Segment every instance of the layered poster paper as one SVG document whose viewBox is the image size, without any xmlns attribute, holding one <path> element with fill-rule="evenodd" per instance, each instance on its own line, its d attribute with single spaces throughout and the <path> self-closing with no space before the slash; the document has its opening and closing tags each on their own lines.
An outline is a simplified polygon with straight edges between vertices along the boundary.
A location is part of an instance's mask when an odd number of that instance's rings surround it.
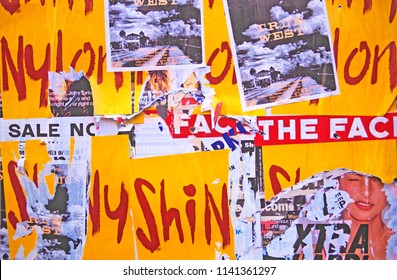
<svg viewBox="0 0 397 280">
<path fill-rule="evenodd" d="M 207 86 L 209 82 L 205 79 L 205 75 L 209 72 L 209 67 L 200 67 L 202 68 L 190 69 L 177 69 L 144 71 L 140 72 L 141 82 L 134 84 L 135 92 L 134 99 L 136 99 L 137 104 L 135 106 L 134 110 L 140 112 L 144 109 L 154 105 L 158 108 L 162 106 L 166 108 L 171 105 L 167 99 L 169 95 L 175 95 L 175 100 L 180 100 L 186 95 L 191 94 L 193 99 L 197 101 L 193 103 L 197 107 L 201 104 L 205 103 L 207 107 L 212 103 L 212 99 L 215 94 L 214 90 L 210 87 Z"/>
<path fill-rule="evenodd" d="M 103 2 L 90 0 L 80 1 L 56 1 L 9 1 L 0 3 L 1 65 L 0 92 L 2 105 L 1 114 L 4 119 L 20 119 L 102 115 L 131 114 L 131 73 L 111 72 L 106 71 L 106 61 L 108 57 L 106 52 Z"/>
<path fill-rule="evenodd" d="M 250 259 L 262 259 L 260 224 L 260 198 L 264 196 L 262 148 L 254 146 L 254 136 L 249 134 L 250 127 L 243 125 L 243 120 L 220 117 L 211 129 L 211 115 L 201 115 L 189 114 L 195 104 L 189 103 L 192 97 L 185 97 L 169 114 L 168 118 L 164 120 L 152 112 L 145 111 L 146 115 L 143 124 L 136 124 L 135 139 L 136 146 L 134 155 L 138 158 L 147 158 L 172 154 L 179 154 L 189 152 L 199 153 L 220 150 L 226 151 L 230 149 L 228 167 L 229 186 L 228 186 L 230 214 L 234 232 L 235 249 L 234 247 L 235 258 L 239 260 Z M 217 256 L 217 259 L 231 258 L 230 256 Z M 174 119 L 173 124 L 169 123 L 169 117 Z"/>
<path fill-rule="evenodd" d="M 397 254 L 396 247 L 397 239 L 395 217 L 397 197 L 396 192 L 396 182 L 386 183 L 380 178 L 370 174 L 366 174 L 343 168 L 330 171 L 320 172 L 288 189 L 286 189 L 266 203 L 261 215 L 263 239 L 264 259 L 285 259 L 328 260 L 337 259 L 354 260 L 395 259 Z"/>
<path fill-rule="evenodd" d="M 106 33 L 108 58 L 107 63 L 108 71 L 155 70 L 167 68 L 191 68 L 203 65 L 204 57 L 203 21 L 202 0 L 141 0 L 123 1 L 105 0 Z"/>
<path fill-rule="evenodd" d="M 6 212 L 9 249 L 3 252 L 9 256 L 2 255 L 2 259 L 70 260 L 81 258 L 84 246 L 87 227 L 87 194 L 90 175 L 88 162 L 90 154 L 89 147 L 85 141 L 79 141 L 72 145 L 66 141 L 57 141 L 49 142 L 47 146 L 39 141 L 34 140 L 25 142 L 2 142 L 3 154 L 3 159 L 6 166 L 6 171 L 3 178 L 5 182 L 4 187 L 5 207 L 1 210 Z M 8 249 L 2 243 L 2 248 Z M 2 233 L 4 228 L 2 224 Z"/>
<path fill-rule="evenodd" d="M 316 0 L 296 1 L 261 0 L 240 1 L 236 0 L 224 0 L 235 63 L 242 107 L 245 111 L 318 98 L 337 94 L 339 91 L 331 40 L 330 31 L 325 1 Z"/>
</svg>

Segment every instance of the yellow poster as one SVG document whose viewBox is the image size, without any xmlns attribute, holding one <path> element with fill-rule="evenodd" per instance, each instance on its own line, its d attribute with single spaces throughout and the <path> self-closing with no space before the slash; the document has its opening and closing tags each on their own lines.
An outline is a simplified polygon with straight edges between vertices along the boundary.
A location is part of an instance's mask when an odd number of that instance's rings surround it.
<svg viewBox="0 0 397 280">
<path fill-rule="evenodd" d="M 139 259 L 234 259 L 234 237 L 229 211 L 228 186 L 228 150 L 210 152 L 185 154 L 133 160 L 131 166 L 133 181 L 131 187 L 131 204 L 136 234 Z"/>
<path fill-rule="evenodd" d="M 128 138 L 124 137 L 114 137 L 110 138 L 102 137 L 94 137 L 92 143 L 92 150 L 91 181 L 88 200 L 88 224 L 87 237 L 83 257 L 85 259 L 136 259 L 135 246 L 135 241 L 133 233 L 133 214 L 130 210 L 131 198 L 129 189 L 132 172 L 129 167 Z"/>
<path fill-rule="evenodd" d="M 232 49 L 228 31 L 224 9 L 224 5 L 223 1 L 204 1 L 204 11 L 205 17 L 204 21 L 205 27 L 205 36 L 206 48 L 205 52 L 207 65 L 211 67 L 209 72 L 206 76 L 210 85 L 216 91 L 216 98 L 213 103 L 222 103 L 222 107 L 221 114 L 238 115 L 244 114 L 251 115 L 262 115 L 266 112 L 263 110 L 256 110 L 256 111 L 243 113 L 240 101 L 237 83 L 232 55 Z"/>
<path fill-rule="evenodd" d="M 357 1 L 334 0 L 326 1 L 330 25 L 332 33 L 336 64 L 340 87 L 340 94 L 326 98 L 320 99 L 316 102 L 304 102 L 280 106 L 272 109 L 272 114 L 291 114 L 354 115 L 384 115 L 397 97 L 397 65 L 396 58 L 397 48 L 396 44 L 397 40 L 397 18 L 396 14 L 397 6 L 396 1 Z"/>
<path fill-rule="evenodd" d="M 228 171 L 227 164 L 228 151 L 197 153 L 142 159 L 128 159 L 128 137 L 94 137 L 93 142 L 93 151 L 99 151 L 93 155 L 92 168 L 94 173 L 90 193 L 90 219 L 84 258 L 108 259 L 216 259 L 226 255 L 232 259 L 234 250 L 232 228 L 229 214 L 227 182 Z M 202 168 L 208 161 L 213 163 L 207 168 Z"/>
<path fill-rule="evenodd" d="M 63 149 L 65 154 L 70 151 L 70 160 L 62 161 L 49 157 L 49 151 L 60 152 L 38 141 L 28 141 L 24 144 L 13 142 L 5 142 L 1 144 L 4 170 L 3 174 L 10 259 L 100 259 L 104 260 L 119 259 L 199 259 L 206 260 L 227 258 L 234 259 L 234 238 L 229 208 L 228 185 L 228 150 L 203 153 L 193 153 L 142 159 L 130 159 L 128 151 L 128 136 L 112 136 L 110 137 L 94 137 L 92 141 L 92 151 L 91 166 L 85 165 L 87 161 L 85 153 L 91 149 L 88 144 L 82 145 L 73 142 L 71 149 Z"/>
<path fill-rule="evenodd" d="M 2 0 L 0 4 L 0 181 L 2 204 L 1 236 L 5 241 L 3 259 L 168 260 L 262 259 L 269 256 L 302 259 L 305 254 L 297 250 L 284 256 L 281 248 L 265 247 L 296 219 L 334 217 L 308 208 L 316 205 L 314 190 L 343 198 L 344 211 L 356 196 L 337 184 L 354 173 L 353 181 L 385 183 L 390 206 L 396 205 L 397 138 L 397 0 L 366 1 L 352 0 L 240 0 L 132 0 L 83 0 Z M 196 68 L 151 69 L 117 72 L 107 69 L 109 58 L 128 60 L 141 51 L 161 61 L 177 48 L 190 50 L 205 61 Z M 266 107 L 276 95 L 263 96 L 262 92 L 276 88 L 280 96 L 287 91 L 292 101 L 302 93 L 302 76 L 315 76 L 313 88 L 322 88 L 330 78 L 326 67 L 335 61 L 339 93 L 318 98 L 306 91 L 306 101 Z M 227 3 L 232 3 L 233 12 L 240 20 L 238 54 L 253 64 L 244 65 L 246 83 L 240 86 L 250 89 L 244 99 L 262 103 L 251 111 L 244 111 L 239 90 L 230 26 L 227 20 Z M 303 180 L 309 180 L 304 194 L 311 195 L 292 203 L 287 193 L 285 201 L 272 203 L 290 187 L 300 188 Z M 321 225 L 296 223 L 301 244 L 309 230 L 322 230 Z M 386 233 L 393 236 L 389 244 L 396 245 L 397 227 L 389 216 Z M 322 28 L 330 28 L 332 50 L 322 44 Z M 276 61 L 295 68 L 288 76 L 272 64 Z M 368 201 L 357 201 L 363 213 L 372 207 Z M 312 255 L 319 258 L 325 245 L 320 243 Z M 397 251 L 389 255 L 379 255 L 381 259 L 397 259 Z M 332 174 L 333 185 L 329 188 L 323 177 Z M 112 34 L 106 34 L 105 24 L 116 26 Z M 304 27 L 317 36 L 304 38 Z M 297 29 L 291 33 L 290 24 L 295 24 Z M 264 17 L 270 21 L 253 23 Z M 266 56 L 266 68 L 261 69 Z"/>
<path fill-rule="evenodd" d="M 372 175 L 380 178 L 384 183 L 391 183 L 397 176 L 397 167 L 396 140 L 385 140 L 379 141 L 375 140 L 373 141 L 362 141 L 331 143 L 321 143 L 285 145 L 275 146 L 263 146 L 263 152 L 266 156 L 264 158 L 265 197 L 269 199 L 284 189 L 291 187 L 300 181 L 306 179 L 319 172 L 328 171 L 339 168 L 345 168 Z"/>
<path fill-rule="evenodd" d="M 3 117 L 8 119 L 27 118 L 38 118 L 71 115 L 67 112 L 60 113 L 55 110 L 66 105 L 61 102 L 67 103 L 76 89 L 70 86 L 72 81 L 79 80 L 84 77 L 86 85 L 79 87 L 77 91 L 84 90 L 89 92 L 89 96 L 82 96 L 79 107 L 93 106 L 92 111 L 73 114 L 77 116 L 93 114 L 97 115 L 124 114 L 131 114 L 131 73 L 112 73 L 106 71 L 106 55 L 104 23 L 103 1 L 35 1 L 2 1 L 0 7 L 1 61 L 1 78 L 3 110 Z M 72 77 L 74 73 L 81 73 L 78 78 Z"/>
<path fill-rule="evenodd" d="M 35 259 L 38 254 L 40 240 L 42 233 L 57 235 L 60 230 L 60 225 L 62 222 L 59 215 L 42 215 L 39 210 L 34 208 L 40 200 L 40 190 L 50 195 L 54 195 L 54 174 L 45 174 L 45 165 L 49 159 L 45 144 L 41 145 L 39 141 L 31 141 L 26 144 L 26 147 L 21 147 L 21 144 L 17 142 L 5 142 L 1 143 L 2 167 L 2 180 L 4 184 L 4 195 L 6 207 L 5 212 L 7 219 L 8 241 L 9 245 L 10 259 Z M 44 174 L 47 176 L 39 176 L 39 174 Z M 35 214 L 32 213 L 36 210 Z"/>
</svg>

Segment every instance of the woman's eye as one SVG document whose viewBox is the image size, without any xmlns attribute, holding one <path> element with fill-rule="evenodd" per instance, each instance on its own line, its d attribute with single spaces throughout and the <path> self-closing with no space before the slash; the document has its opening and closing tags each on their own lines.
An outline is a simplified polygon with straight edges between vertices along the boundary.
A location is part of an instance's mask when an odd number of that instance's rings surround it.
<svg viewBox="0 0 397 280">
<path fill-rule="evenodd" d="M 381 179 L 378 177 L 371 177 L 371 180 L 373 180 L 373 182 L 381 184 L 383 183 Z"/>
<path fill-rule="evenodd" d="M 348 177 L 347 176 L 348 181 L 353 181 L 353 182 L 357 181 L 361 181 L 362 178 L 360 176 L 352 175 Z"/>
</svg>

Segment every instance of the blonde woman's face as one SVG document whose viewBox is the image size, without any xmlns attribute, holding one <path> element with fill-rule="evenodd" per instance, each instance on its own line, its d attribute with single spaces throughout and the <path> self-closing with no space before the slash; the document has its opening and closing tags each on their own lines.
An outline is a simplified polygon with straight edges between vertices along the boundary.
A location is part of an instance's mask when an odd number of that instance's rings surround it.
<svg viewBox="0 0 397 280">
<path fill-rule="evenodd" d="M 369 221 L 380 214 L 387 204 L 386 196 L 383 190 L 383 184 L 379 178 L 350 173 L 339 178 L 340 189 L 346 191 L 354 201 L 348 205 L 346 210 L 347 215 L 356 220 L 361 221 Z"/>
</svg>

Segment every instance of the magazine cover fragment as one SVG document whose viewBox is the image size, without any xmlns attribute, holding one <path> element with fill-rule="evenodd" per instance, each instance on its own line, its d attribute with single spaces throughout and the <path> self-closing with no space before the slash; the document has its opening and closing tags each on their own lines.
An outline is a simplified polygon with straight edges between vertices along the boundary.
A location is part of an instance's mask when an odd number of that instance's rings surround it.
<svg viewBox="0 0 397 280">
<path fill-rule="evenodd" d="M 397 225 L 396 221 L 397 201 L 397 179 L 390 183 L 383 182 L 381 178 L 369 174 L 365 174 L 352 170 L 342 168 L 318 173 L 305 180 L 301 181 L 292 187 L 284 190 L 265 203 L 261 213 L 261 218 L 263 242 L 263 259 L 326 260 L 384 260 L 397 259 Z"/>
<path fill-rule="evenodd" d="M 107 71 L 160 70 L 158 69 L 193 68 L 204 65 L 204 40 L 202 0 L 167 0 L 151 1 L 141 0 L 127 1 L 105 0 L 105 21 L 107 52 L 110 57 L 107 61 Z"/>
<path fill-rule="evenodd" d="M 313 0 L 294 1 L 290 0 L 251 0 L 247 1 L 231 0 L 224 0 L 225 10 L 233 52 L 239 90 L 243 110 L 247 111 L 284 104 L 314 99 L 339 94 L 339 89 L 334 58 L 328 18 L 325 1 Z"/>
</svg>

